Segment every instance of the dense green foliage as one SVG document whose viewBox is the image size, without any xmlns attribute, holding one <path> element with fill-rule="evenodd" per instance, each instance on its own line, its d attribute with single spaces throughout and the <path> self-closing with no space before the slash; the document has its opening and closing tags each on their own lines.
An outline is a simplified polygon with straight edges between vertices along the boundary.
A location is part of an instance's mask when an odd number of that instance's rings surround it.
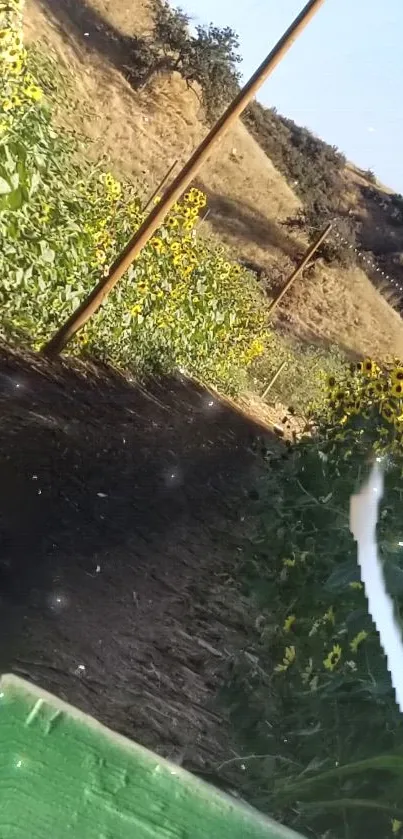
<svg viewBox="0 0 403 839">
<path fill-rule="evenodd" d="M 385 490 L 378 529 L 378 542 L 388 588 L 395 600 L 397 615 L 403 607 L 402 493 L 403 367 L 391 364 L 382 371 L 369 359 L 338 381 L 330 376 L 328 409 L 317 420 L 317 433 L 282 453 L 268 453 L 268 468 L 259 488 L 259 511 L 256 535 L 239 570 L 245 586 L 261 609 L 253 657 L 236 668 L 229 688 L 233 717 L 246 753 L 265 755 L 264 760 L 247 762 L 246 794 L 255 802 L 307 835 L 329 839 L 388 836 L 399 832 L 403 818 L 403 718 L 397 706 L 380 641 L 369 614 L 356 557 L 356 546 L 349 528 L 349 501 L 365 477 L 372 454 L 385 456 Z"/>
<path fill-rule="evenodd" d="M 2 61 L 7 68 L 16 48 L 19 62 L 7 79 L 2 101 L 0 148 L 0 328 L 4 337 L 14 336 L 38 347 L 76 307 L 112 261 L 144 218 L 139 197 L 132 185 L 120 183 L 112 174 L 85 163 L 75 140 L 53 128 L 49 109 L 41 104 L 42 92 L 29 75 L 21 39 L 21 3 L 10 0 L 5 18 Z M 247 366 L 264 351 L 265 319 L 262 294 L 249 274 L 227 258 L 223 248 L 208 245 L 195 235 L 195 227 L 206 197 L 193 188 L 174 209 L 88 327 L 79 333 L 75 349 L 83 348 L 122 367 L 130 367 L 140 373 L 177 368 L 234 391 L 245 380 Z"/>
</svg>

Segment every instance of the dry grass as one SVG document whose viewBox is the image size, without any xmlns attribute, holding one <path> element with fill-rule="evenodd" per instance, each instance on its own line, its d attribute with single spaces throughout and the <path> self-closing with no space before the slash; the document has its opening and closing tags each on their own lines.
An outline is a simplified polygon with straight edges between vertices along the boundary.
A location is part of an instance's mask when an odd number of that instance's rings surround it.
<svg viewBox="0 0 403 839">
<path fill-rule="evenodd" d="M 102 49 L 96 48 L 98 33 L 95 26 L 85 38 L 82 24 L 71 21 L 71 9 L 79 10 L 83 0 L 70 0 L 65 4 L 49 0 L 29 0 L 26 19 L 26 34 L 30 41 L 41 40 L 67 69 L 74 82 L 76 107 L 63 119 L 93 140 L 91 154 L 98 158 L 102 152 L 110 156 L 117 172 L 135 179 L 145 192 L 157 184 L 173 160 L 184 161 L 206 132 L 199 100 L 176 73 L 171 78 L 159 78 L 147 92 L 136 93 L 106 54 L 104 28 L 102 32 Z M 238 122 L 201 172 L 200 181 L 209 196 L 210 216 L 203 230 L 217 235 L 232 248 L 235 255 L 262 267 L 269 276 L 285 277 L 304 247 L 304 241 L 288 235 L 281 226 L 281 221 L 298 209 L 300 202 L 267 157 L 242 124 Z M 403 325 L 397 314 L 386 302 L 361 270 L 330 269 L 319 264 L 315 269 L 313 277 L 299 281 L 285 303 L 281 314 L 288 328 L 305 340 L 325 345 L 336 342 L 350 354 L 372 353 L 379 357 L 389 353 L 403 355 Z M 149 0 L 91 0 L 90 8 L 101 14 L 105 22 L 126 35 L 144 35 L 150 28 Z M 348 199 L 353 204 L 357 197 L 358 172 L 351 167 L 348 173 Z"/>
</svg>

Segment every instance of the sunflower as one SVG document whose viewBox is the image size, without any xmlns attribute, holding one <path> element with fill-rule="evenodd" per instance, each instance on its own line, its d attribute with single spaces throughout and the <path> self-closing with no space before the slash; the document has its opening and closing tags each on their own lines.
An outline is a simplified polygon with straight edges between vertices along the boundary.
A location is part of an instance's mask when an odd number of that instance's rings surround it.
<svg viewBox="0 0 403 839">
<path fill-rule="evenodd" d="M 365 393 L 368 398 L 371 399 L 375 398 L 379 393 L 379 392 L 376 386 L 377 383 L 371 382 L 365 386 Z"/>
<path fill-rule="evenodd" d="M 38 102 L 42 99 L 43 93 L 42 89 L 38 85 L 30 84 L 23 90 L 25 96 L 33 101 Z"/>
<path fill-rule="evenodd" d="M 362 406 L 362 402 L 360 399 L 356 399 L 352 404 L 352 405 L 350 410 L 351 414 L 358 415 L 361 413 L 363 405 Z"/>
<path fill-rule="evenodd" d="M 350 648 L 352 652 L 356 653 L 360 645 L 368 636 L 368 632 L 364 631 L 366 630 L 361 630 L 352 640 L 350 643 Z"/>
<path fill-rule="evenodd" d="M 14 75 L 20 75 L 23 69 L 23 64 L 22 60 L 18 58 L 11 63 L 9 69 L 11 74 Z"/>
<path fill-rule="evenodd" d="M 398 381 L 394 381 L 391 386 L 390 391 L 390 395 L 397 398 L 403 398 L 403 380 L 402 382 Z"/>
<path fill-rule="evenodd" d="M 342 650 L 340 644 L 335 644 L 332 649 L 327 656 L 323 661 L 324 667 L 330 671 L 333 671 L 339 662 L 342 654 Z"/>
<path fill-rule="evenodd" d="M 291 614 L 285 619 L 283 627 L 283 631 L 286 632 L 290 632 L 290 631 L 295 623 L 296 619 L 296 616 Z"/>
<path fill-rule="evenodd" d="M 153 247 L 157 254 L 159 254 L 163 253 L 165 249 L 165 245 L 162 239 L 158 237 L 153 237 L 150 243 Z"/>
<path fill-rule="evenodd" d="M 362 364 L 362 373 L 366 376 L 368 377 L 373 376 L 376 371 L 376 366 L 374 362 L 369 358 L 365 358 Z"/>
<path fill-rule="evenodd" d="M 401 366 L 397 366 L 392 372 L 392 381 L 395 382 L 402 382 L 403 384 L 403 367 Z"/>
<path fill-rule="evenodd" d="M 333 397 L 336 401 L 342 403 L 345 399 L 347 395 L 346 391 L 340 388 L 334 392 Z"/>
<path fill-rule="evenodd" d="M 393 405 L 388 401 L 384 401 L 381 407 L 381 411 L 380 412 L 383 418 L 389 423 L 393 422 L 395 415 L 395 409 Z"/>
</svg>

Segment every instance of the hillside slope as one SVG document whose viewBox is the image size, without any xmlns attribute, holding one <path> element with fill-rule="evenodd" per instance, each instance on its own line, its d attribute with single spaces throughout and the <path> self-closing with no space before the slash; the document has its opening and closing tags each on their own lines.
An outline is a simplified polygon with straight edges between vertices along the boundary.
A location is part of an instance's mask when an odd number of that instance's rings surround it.
<svg viewBox="0 0 403 839">
<path fill-rule="evenodd" d="M 151 18 L 149 0 L 92 0 L 87 5 L 81 0 L 29 0 L 26 15 L 26 36 L 30 42 L 40 42 L 58 58 L 70 81 L 75 103 L 61 119 L 91 138 L 91 153 L 95 159 L 106 153 L 110 157 L 117 172 L 135 179 L 145 192 L 158 183 L 174 159 L 183 162 L 207 131 L 199 99 L 178 75 L 157 78 L 152 87 L 139 93 L 133 90 L 125 77 L 124 36 L 142 35 L 150 31 Z M 305 246 L 304 239 L 288 233 L 280 223 L 299 210 L 300 201 L 260 147 L 242 124 L 238 122 L 201 172 L 200 181 L 209 198 L 209 216 L 205 228 L 230 245 L 235 256 L 262 268 L 273 284 L 282 283 Z M 280 314 L 281 323 L 297 338 L 325 346 L 336 342 L 348 354 L 403 355 L 403 326 L 399 315 L 388 305 L 360 268 L 342 270 L 318 263 L 310 276 L 299 281 L 287 299 Z"/>
</svg>

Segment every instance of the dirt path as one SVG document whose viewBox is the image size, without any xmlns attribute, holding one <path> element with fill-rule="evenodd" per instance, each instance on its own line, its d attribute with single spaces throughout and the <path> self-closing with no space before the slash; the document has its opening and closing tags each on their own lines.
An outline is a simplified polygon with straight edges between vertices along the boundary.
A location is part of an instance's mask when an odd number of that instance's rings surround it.
<svg viewBox="0 0 403 839">
<path fill-rule="evenodd" d="M 74 365 L 53 366 L 0 351 L 0 559 L 1 631 L 0 670 L 17 672 L 82 708 L 117 730 L 192 769 L 202 770 L 231 755 L 229 730 L 215 702 L 226 658 L 246 643 L 246 632 L 252 619 L 234 593 L 231 571 L 244 534 L 243 517 L 251 512 L 254 503 L 247 497 L 256 475 L 256 461 L 248 445 L 257 429 L 250 420 L 193 384 L 176 380 L 160 382 L 143 389 L 106 370 Z"/>
</svg>

